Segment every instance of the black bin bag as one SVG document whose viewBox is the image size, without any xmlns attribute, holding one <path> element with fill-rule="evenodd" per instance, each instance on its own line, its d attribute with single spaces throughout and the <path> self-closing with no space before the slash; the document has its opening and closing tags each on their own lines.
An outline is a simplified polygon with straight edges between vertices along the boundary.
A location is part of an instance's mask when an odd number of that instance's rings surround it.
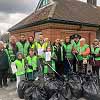
<svg viewBox="0 0 100 100">
<path fill-rule="evenodd" d="M 50 99 L 52 95 L 54 95 L 56 92 L 63 84 L 61 81 L 54 79 L 50 79 L 52 80 L 49 80 L 45 82 L 45 87 L 44 85 L 47 95 L 48 99 Z"/>
<path fill-rule="evenodd" d="M 24 95 L 24 99 L 27 100 L 35 100 L 33 98 L 35 98 L 37 100 L 39 99 L 38 94 L 41 98 L 46 98 L 46 93 L 44 87 L 44 82 L 41 80 L 36 80 L 38 81 L 34 81 L 32 84 L 32 86 L 26 89 Z M 37 94 L 37 98 L 35 97 Z M 46 99 L 42 99 L 44 100 Z M 33 94 L 33 97 L 32 96 Z"/>
<path fill-rule="evenodd" d="M 25 100 L 32 100 L 32 96 L 34 87 L 32 86 L 30 87 L 25 90 L 24 97 Z"/>
<path fill-rule="evenodd" d="M 53 95 L 52 96 L 49 100 L 66 100 L 62 94 L 58 92 L 59 93 L 56 93 Z"/>
<path fill-rule="evenodd" d="M 72 98 L 71 87 L 70 89 L 69 83 L 67 83 L 63 85 L 60 91 L 62 93 L 65 99 L 66 98 L 68 100 Z"/>
<path fill-rule="evenodd" d="M 98 86 L 96 86 L 98 85 L 93 82 L 85 82 L 83 85 L 83 96 L 89 100 L 100 100 L 100 91 Z"/>
<path fill-rule="evenodd" d="M 31 81 L 23 80 L 19 83 L 17 91 L 18 95 L 18 96 L 20 99 L 24 99 L 24 93 L 26 89 L 32 86 L 32 82 Z"/>
<path fill-rule="evenodd" d="M 72 95 L 77 98 L 80 98 L 82 94 L 82 87 L 81 80 L 80 76 L 76 75 L 72 75 L 69 80 L 68 83 L 69 81 L 69 87 L 70 85 Z"/>
<path fill-rule="evenodd" d="M 37 87 L 34 87 L 33 90 L 32 96 L 32 100 L 47 100 L 46 92 L 44 90 Z"/>
</svg>

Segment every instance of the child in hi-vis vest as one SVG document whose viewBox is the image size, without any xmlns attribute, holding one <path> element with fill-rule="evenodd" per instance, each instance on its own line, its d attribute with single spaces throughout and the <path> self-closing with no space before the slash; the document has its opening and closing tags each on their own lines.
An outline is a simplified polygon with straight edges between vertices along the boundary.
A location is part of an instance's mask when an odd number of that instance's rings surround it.
<svg viewBox="0 0 100 100">
<path fill-rule="evenodd" d="M 43 70 L 44 75 L 47 75 L 50 74 L 48 75 L 52 74 L 53 76 L 56 70 L 55 67 L 55 61 L 57 58 L 55 54 L 51 51 L 51 47 L 49 47 L 51 46 L 47 47 L 46 52 L 44 54 L 44 64 L 45 62 Z"/>
<path fill-rule="evenodd" d="M 23 58 L 23 54 L 22 53 L 18 53 L 17 56 L 17 60 L 16 58 L 15 63 L 17 71 L 16 74 L 17 82 L 16 86 L 17 84 L 17 89 L 18 87 L 18 85 L 20 81 L 25 79 L 25 63 Z"/>
<path fill-rule="evenodd" d="M 29 56 L 27 56 L 26 60 L 27 58 L 27 62 L 28 66 L 26 67 L 28 67 L 26 71 L 27 71 L 27 74 L 28 80 L 35 80 L 37 78 L 38 72 L 38 59 L 36 55 L 35 54 L 34 50 L 32 49 L 30 49 L 29 52 Z"/>
</svg>

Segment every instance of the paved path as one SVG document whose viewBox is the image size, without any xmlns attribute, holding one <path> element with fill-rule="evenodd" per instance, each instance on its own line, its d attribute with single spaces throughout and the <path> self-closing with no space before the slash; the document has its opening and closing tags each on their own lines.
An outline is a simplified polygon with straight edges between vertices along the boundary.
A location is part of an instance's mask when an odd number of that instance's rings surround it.
<svg viewBox="0 0 100 100">
<path fill-rule="evenodd" d="M 13 83 L 8 83 L 9 85 L 10 86 L 6 88 L 4 87 L 0 89 L 0 100 L 20 100 L 17 95 L 16 88 L 15 89 L 16 83 L 15 82 Z"/>
<path fill-rule="evenodd" d="M 12 82 L 7 83 L 10 85 L 6 88 L 2 87 L 4 88 L 0 89 L 0 100 L 22 100 L 24 99 L 19 99 L 17 95 L 16 88 L 16 83 L 14 82 L 10 83 Z M 85 100 L 87 99 L 81 98 L 78 100 Z"/>
</svg>

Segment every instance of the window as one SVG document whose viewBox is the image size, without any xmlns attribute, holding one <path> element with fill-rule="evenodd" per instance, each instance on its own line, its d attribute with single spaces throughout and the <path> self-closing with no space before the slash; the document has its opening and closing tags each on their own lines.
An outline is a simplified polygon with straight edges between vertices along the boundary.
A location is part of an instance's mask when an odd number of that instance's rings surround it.
<svg viewBox="0 0 100 100">
<path fill-rule="evenodd" d="M 39 8 L 41 8 L 47 5 L 48 5 L 49 1 L 50 0 L 41 0 Z"/>
</svg>

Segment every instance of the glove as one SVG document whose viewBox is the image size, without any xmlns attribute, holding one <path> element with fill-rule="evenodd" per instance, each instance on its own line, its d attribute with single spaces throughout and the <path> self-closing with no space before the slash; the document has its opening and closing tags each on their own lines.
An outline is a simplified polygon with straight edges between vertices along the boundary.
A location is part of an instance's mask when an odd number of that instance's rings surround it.
<svg viewBox="0 0 100 100">
<path fill-rule="evenodd" d="M 29 65 L 27 66 L 31 69 L 33 69 L 32 65 Z"/>
</svg>

